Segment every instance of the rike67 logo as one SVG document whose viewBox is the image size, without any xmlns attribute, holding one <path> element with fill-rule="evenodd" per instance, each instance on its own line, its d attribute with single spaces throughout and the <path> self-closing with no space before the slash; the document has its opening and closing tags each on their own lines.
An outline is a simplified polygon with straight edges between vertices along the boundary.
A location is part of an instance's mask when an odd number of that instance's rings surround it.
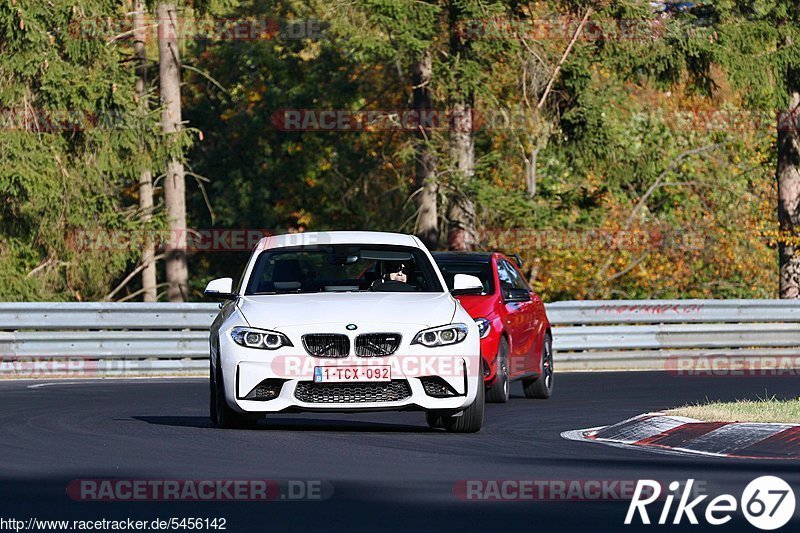
<svg viewBox="0 0 800 533">
<path fill-rule="evenodd" d="M 796 505 L 794 491 L 783 479 L 773 476 L 762 476 L 750 482 L 744 490 L 739 500 L 729 494 L 722 494 L 706 502 L 704 512 L 701 505 L 709 496 L 693 494 L 694 479 L 689 479 L 683 484 L 677 481 L 670 483 L 666 494 L 662 496 L 662 485 L 654 480 L 639 480 L 636 487 L 624 521 L 626 525 L 634 524 L 639 521 L 644 524 L 656 523 L 662 525 L 669 523 L 676 525 L 680 524 L 685 520 L 694 525 L 700 524 L 698 516 L 711 526 L 727 524 L 739 507 L 750 525 L 762 530 L 775 530 L 787 524 L 793 517 Z M 652 517 L 647 511 L 659 513 Z M 658 508 L 663 500 L 663 507 L 658 512 Z M 673 504 L 677 500 L 676 504 L 673 512 Z"/>
</svg>

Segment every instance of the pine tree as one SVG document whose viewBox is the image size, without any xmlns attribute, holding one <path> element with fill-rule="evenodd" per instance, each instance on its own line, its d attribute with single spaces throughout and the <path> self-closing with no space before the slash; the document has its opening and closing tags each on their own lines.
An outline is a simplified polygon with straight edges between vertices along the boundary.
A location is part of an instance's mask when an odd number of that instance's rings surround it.
<svg viewBox="0 0 800 533">
<path fill-rule="evenodd" d="M 138 182 L 142 139 L 153 144 L 154 119 L 140 116 L 134 92 L 135 71 L 130 65 L 131 47 L 124 34 L 131 22 L 126 16 L 129 6 L 113 0 L 43 1 L 20 1 L 0 3 L 0 112 L 2 119 L 0 134 L 0 288 L 6 300 L 88 300 L 105 298 L 140 255 L 138 207 L 132 188 Z"/>
</svg>

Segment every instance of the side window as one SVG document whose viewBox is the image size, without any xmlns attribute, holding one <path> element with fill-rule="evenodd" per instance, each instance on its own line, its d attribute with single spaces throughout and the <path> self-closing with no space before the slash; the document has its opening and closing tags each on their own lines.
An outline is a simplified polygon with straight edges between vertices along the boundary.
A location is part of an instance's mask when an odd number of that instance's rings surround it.
<svg viewBox="0 0 800 533">
<path fill-rule="evenodd" d="M 514 283 L 514 279 L 509 271 L 509 268 L 503 260 L 498 261 L 498 275 L 502 289 L 509 289 L 515 287 Z"/>
<path fill-rule="evenodd" d="M 530 290 L 527 284 L 522 276 L 513 265 L 510 264 L 503 260 L 501 262 L 508 272 L 511 279 L 513 288 L 522 289 L 528 291 Z"/>
</svg>

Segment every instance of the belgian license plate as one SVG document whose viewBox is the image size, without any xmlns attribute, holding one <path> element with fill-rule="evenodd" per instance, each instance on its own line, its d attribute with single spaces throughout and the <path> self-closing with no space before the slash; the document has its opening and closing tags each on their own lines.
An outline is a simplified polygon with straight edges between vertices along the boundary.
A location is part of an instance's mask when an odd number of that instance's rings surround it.
<svg viewBox="0 0 800 533">
<path fill-rule="evenodd" d="M 314 383 L 339 382 L 354 382 L 361 381 L 374 382 L 391 381 L 391 366 L 338 366 L 322 367 L 318 366 L 314 368 Z"/>
</svg>

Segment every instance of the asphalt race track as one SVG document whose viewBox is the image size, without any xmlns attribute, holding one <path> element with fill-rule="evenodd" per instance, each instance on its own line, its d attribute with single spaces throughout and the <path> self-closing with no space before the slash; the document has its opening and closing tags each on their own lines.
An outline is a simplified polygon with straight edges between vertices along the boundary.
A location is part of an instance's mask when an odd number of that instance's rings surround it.
<svg viewBox="0 0 800 533">
<path fill-rule="evenodd" d="M 205 379 L 166 379 L 83 381 L 0 381 L 0 518 L 93 520 L 127 518 L 143 520 L 198 517 L 226 519 L 227 531 L 350 531 L 359 530 L 489 531 L 510 528 L 520 531 L 631 531 L 622 524 L 629 501 L 466 501 L 454 496 L 454 486 L 465 480 L 685 480 L 690 477 L 703 482 L 711 496 L 727 492 L 738 498 L 747 482 L 766 474 L 781 476 L 800 494 L 800 462 L 682 458 L 562 439 L 561 431 L 614 423 L 640 413 L 696 401 L 763 396 L 797 397 L 800 383 L 796 377 L 677 377 L 662 373 L 614 373 L 578 373 L 557 375 L 555 396 L 549 401 L 526 400 L 518 383 L 512 390 L 512 399 L 507 405 L 488 405 L 484 429 L 477 435 L 456 435 L 428 429 L 422 413 L 290 414 L 273 416 L 252 432 L 214 429 L 207 419 L 208 387 Z M 238 479 L 321 480 L 332 494 L 323 501 L 217 502 L 87 502 L 69 498 L 66 488 L 71 479 L 127 479 L 234 480 Z M 755 531 L 738 512 L 728 524 L 708 529 L 720 531 Z M 798 529 L 798 511 L 785 530 Z M 663 531 L 666 527 L 650 526 L 642 530 Z M 661 508 L 652 511 L 656 520 Z"/>
</svg>

